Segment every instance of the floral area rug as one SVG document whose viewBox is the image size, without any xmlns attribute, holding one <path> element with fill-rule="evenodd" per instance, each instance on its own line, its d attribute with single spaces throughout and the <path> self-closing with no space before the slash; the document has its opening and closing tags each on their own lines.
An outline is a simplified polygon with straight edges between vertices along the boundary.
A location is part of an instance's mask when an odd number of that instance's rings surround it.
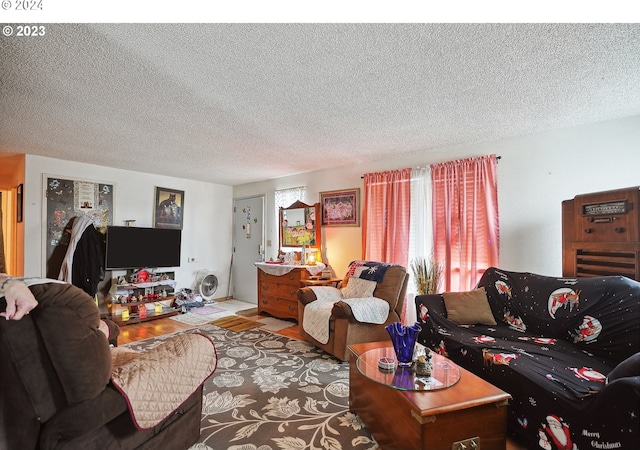
<svg viewBox="0 0 640 450">
<path fill-rule="evenodd" d="M 235 332 L 212 325 L 206 325 L 185 332 L 200 332 L 211 337 L 215 343 L 218 357 L 218 366 L 212 377 L 205 382 L 200 440 L 188 450 L 306 450 L 379 449 L 377 444 L 358 416 L 348 411 L 349 366 L 310 344 L 261 330 Z M 125 345 L 130 348 L 141 350 L 154 347 L 174 336 L 169 335 Z"/>
</svg>

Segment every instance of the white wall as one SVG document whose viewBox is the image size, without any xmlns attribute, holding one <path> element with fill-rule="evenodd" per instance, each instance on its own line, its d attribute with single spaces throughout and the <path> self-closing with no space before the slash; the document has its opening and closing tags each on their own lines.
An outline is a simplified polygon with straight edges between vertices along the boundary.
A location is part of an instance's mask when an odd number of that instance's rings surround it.
<svg viewBox="0 0 640 450">
<path fill-rule="evenodd" d="M 25 212 L 25 276 L 45 276 L 42 269 L 43 253 L 43 174 L 58 176 L 62 178 L 114 183 L 114 225 L 124 225 L 123 220 L 134 219 L 139 227 L 152 227 L 155 196 L 155 187 L 162 187 L 184 191 L 184 212 L 180 267 L 170 270 L 175 270 L 178 288 L 191 288 L 198 269 L 209 269 L 215 271 L 220 282 L 215 298 L 225 297 L 227 293 L 231 252 L 232 216 L 232 188 L 228 186 L 104 167 L 43 157 L 28 155 L 26 159 Z M 196 262 L 186 262 L 191 257 L 196 258 Z"/>
<path fill-rule="evenodd" d="M 267 250 L 266 259 L 276 256 L 278 237 L 273 202 L 275 190 L 307 185 L 310 204 L 319 201 L 319 192 L 345 188 L 362 187 L 361 176 L 365 173 L 417 166 L 494 153 L 502 157 L 498 163 L 500 229 L 501 233 L 500 266 L 506 270 L 526 271 L 559 277 L 562 271 L 561 230 L 561 202 L 580 194 L 640 185 L 640 115 L 634 117 L 567 129 L 544 132 L 496 142 L 447 148 L 434 153 L 418 152 L 393 158 L 265 181 L 235 187 L 232 195 L 237 198 L 265 193 L 267 201 L 267 238 L 274 242 Z M 345 228 L 323 227 L 323 237 L 327 260 L 341 276 L 349 261 L 361 257 L 361 228 Z"/>
<path fill-rule="evenodd" d="M 583 193 L 640 185 L 640 116 L 591 125 L 542 133 L 492 143 L 454 147 L 430 154 L 419 152 L 394 158 L 269 180 L 262 182 L 233 187 L 28 155 L 26 162 L 25 207 L 25 276 L 42 276 L 43 238 L 42 202 L 44 189 L 42 183 L 43 174 L 80 179 L 111 182 L 115 184 L 115 224 L 122 224 L 124 219 L 135 219 L 138 226 L 152 226 L 155 186 L 185 190 L 185 211 L 181 267 L 176 269 L 178 288 L 191 287 L 196 270 L 206 268 L 216 271 L 221 283 L 216 296 L 226 297 L 232 237 L 232 199 L 266 194 L 267 238 L 272 240 L 272 246 L 267 248 L 266 259 L 277 255 L 278 242 L 273 197 L 274 190 L 304 185 L 308 186 L 310 203 L 319 202 L 319 192 L 345 188 L 361 187 L 363 173 L 415 166 L 492 153 L 502 156 L 498 166 L 501 237 L 500 266 L 506 269 L 553 275 L 561 275 L 561 202 Z M 323 227 L 323 236 L 326 258 L 340 276 L 350 260 L 361 257 L 361 227 Z M 197 262 L 188 264 L 187 257 L 195 257 Z"/>
</svg>

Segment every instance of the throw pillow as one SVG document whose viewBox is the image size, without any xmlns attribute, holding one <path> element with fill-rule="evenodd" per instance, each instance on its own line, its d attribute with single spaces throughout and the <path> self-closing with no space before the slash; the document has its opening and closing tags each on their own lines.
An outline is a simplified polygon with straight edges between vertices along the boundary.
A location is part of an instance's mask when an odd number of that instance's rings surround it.
<svg viewBox="0 0 640 450">
<path fill-rule="evenodd" d="M 310 286 L 310 288 L 314 293 L 316 297 L 316 300 L 324 302 L 330 302 L 334 303 L 343 299 L 343 297 L 340 289 L 330 286 Z"/>
<path fill-rule="evenodd" d="M 343 298 L 357 298 L 372 297 L 377 284 L 375 281 L 368 280 L 352 277 L 348 278 L 347 286 L 341 289 L 342 294 Z"/>
<path fill-rule="evenodd" d="M 497 325 L 488 302 L 485 289 L 481 288 L 466 292 L 453 292 L 443 293 L 448 319 L 459 325 L 470 325 L 474 324 L 489 325 Z"/>
</svg>

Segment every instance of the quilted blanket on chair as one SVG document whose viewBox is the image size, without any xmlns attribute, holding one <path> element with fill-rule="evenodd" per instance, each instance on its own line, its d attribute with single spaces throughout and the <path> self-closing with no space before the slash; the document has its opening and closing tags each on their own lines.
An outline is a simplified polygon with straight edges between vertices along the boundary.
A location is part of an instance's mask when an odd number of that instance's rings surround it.
<svg viewBox="0 0 640 450">
<path fill-rule="evenodd" d="M 303 324 L 304 331 L 319 342 L 325 344 L 329 342 L 329 322 L 334 304 L 339 300 L 349 305 L 356 320 L 363 323 L 369 323 L 382 324 L 386 322 L 389 314 L 389 303 L 381 299 L 375 297 L 353 298 L 343 298 L 339 289 L 324 287 L 310 287 L 316 295 L 317 299 L 306 306 L 304 311 Z"/>
<path fill-rule="evenodd" d="M 161 422 L 172 413 L 213 374 L 217 365 L 217 356 L 214 344 L 209 338 L 201 334 L 195 333 L 180 335 L 159 346 L 144 352 L 139 352 L 122 347 L 112 348 L 112 383 L 122 394 L 127 401 L 135 425 L 141 429 L 151 428 Z"/>
</svg>

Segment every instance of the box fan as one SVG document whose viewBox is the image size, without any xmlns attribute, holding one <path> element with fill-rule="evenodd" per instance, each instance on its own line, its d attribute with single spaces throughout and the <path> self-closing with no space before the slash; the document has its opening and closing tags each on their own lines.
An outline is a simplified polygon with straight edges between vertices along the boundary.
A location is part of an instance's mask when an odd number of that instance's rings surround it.
<svg viewBox="0 0 640 450">
<path fill-rule="evenodd" d="M 208 302 L 212 300 L 217 289 L 219 284 L 218 277 L 211 271 L 205 269 L 203 270 L 199 270 L 196 275 L 196 279 L 194 289 L 195 292 L 201 295 L 204 300 Z"/>
</svg>

